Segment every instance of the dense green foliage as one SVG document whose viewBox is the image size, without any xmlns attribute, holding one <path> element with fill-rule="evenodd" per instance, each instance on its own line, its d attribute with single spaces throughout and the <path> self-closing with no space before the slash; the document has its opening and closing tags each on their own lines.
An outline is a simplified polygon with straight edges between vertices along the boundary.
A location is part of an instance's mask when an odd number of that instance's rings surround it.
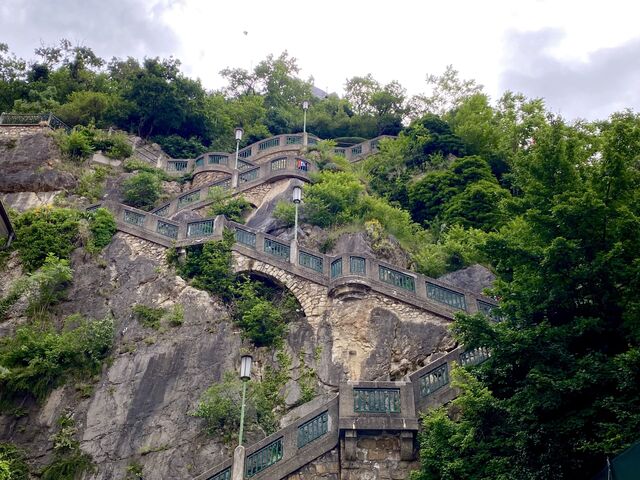
<svg viewBox="0 0 640 480">
<path fill-rule="evenodd" d="M 79 215 L 77 211 L 66 209 L 45 207 L 27 211 L 15 218 L 14 223 L 17 239 L 14 245 L 19 251 L 23 264 L 28 271 L 33 271 L 42 265 L 49 254 L 63 259 L 67 259 L 76 246 L 79 228 Z"/>
<path fill-rule="evenodd" d="M 102 208 L 89 213 L 63 208 L 48 207 L 36 208 L 15 216 L 13 220 L 16 233 L 16 240 L 11 247 L 19 251 L 23 266 L 28 271 L 33 271 L 42 266 L 49 254 L 61 259 L 68 259 L 72 251 L 83 242 L 88 252 L 98 253 L 110 242 L 116 230 L 115 221 L 112 214 L 107 210 Z M 82 239 L 81 230 L 89 232 Z"/>
<path fill-rule="evenodd" d="M 160 179 L 154 173 L 142 171 L 136 174 L 122 183 L 122 190 L 124 203 L 130 206 L 146 210 L 151 210 L 160 195 L 161 185 Z"/>
<path fill-rule="evenodd" d="M 426 418 L 422 446 L 424 455 L 421 479 L 461 478 L 496 479 L 590 478 L 602 467 L 606 455 L 613 455 L 637 440 L 640 429 L 640 342 L 639 303 L 637 293 L 640 264 L 640 204 L 639 199 L 640 117 L 629 113 L 615 115 L 596 130 L 567 125 L 558 118 L 536 130 L 534 143 L 516 160 L 512 181 L 519 194 L 505 205 L 512 219 L 498 231 L 489 234 L 482 249 L 500 276 L 493 293 L 501 299 L 502 322 L 494 323 L 478 316 L 459 316 L 454 329 L 461 341 L 470 346 L 479 345 L 491 347 L 492 357 L 471 375 L 457 375 L 463 394 L 454 404 L 455 417 L 448 417 L 442 409 Z"/>
<path fill-rule="evenodd" d="M 117 230 L 117 227 L 115 219 L 112 213 L 108 210 L 104 208 L 99 208 L 90 213 L 89 228 L 92 234 L 86 247 L 88 251 L 96 253 L 100 252 L 105 247 L 110 243 Z"/>
<path fill-rule="evenodd" d="M 24 452 L 13 444 L 9 443 L 0 443 L 0 480 L 29 480 L 29 468 L 26 461 Z"/>
<path fill-rule="evenodd" d="M 245 421 L 246 428 L 250 429 L 255 426 L 261 429 L 265 435 L 269 435 L 278 429 L 278 414 L 284 410 L 284 403 L 283 390 L 289 378 L 289 370 L 291 366 L 291 360 L 284 351 L 278 350 L 276 354 L 277 360 L 277 365 L 266 365 L 261 380 L 248 383 L 247 388 L 247 401 Z M 191 415 L 205 420 L 207 433 L 212 436 L 221 437 L 227 444 L 234 439 L 239 429 L 242 391 L 242 382 L 234 372 L 226 372 L 221 382 L 213 384 L 203 392 L 194 411 Z"/>
<path fill-rule="evenodd" d="M 108 353 L 112 345 L 114 329 L 113 320 L 109 318 L 97 321 L 84 319 L 79 315 L 72 315 L 65 320 L 65 327 L 60 332 L 47 324 L 39 325 L 29 325 L 18 328 L 14 337 L 5 337 L 0 340 L 0 400 L 12 399 L 14 395 L 28 393 L 42 401 L 52 389 L 62 384 L 71 376 L 84 376 L 94 374 L 100 370 L 102 361 Z"/>
<path fill-rule="evenodd" d="M 228 219 L 236 222 L 243 223 L 245 214 L 250 211 L 251 205 L 243 196 L 230 197 L 226 191 L 221 187 L 213 187 L 209 189 L 208 195 L 208 199 L 212 201 L 211 205 L 208 212 L 210 216 L 223 215 Z"/>
</svg>

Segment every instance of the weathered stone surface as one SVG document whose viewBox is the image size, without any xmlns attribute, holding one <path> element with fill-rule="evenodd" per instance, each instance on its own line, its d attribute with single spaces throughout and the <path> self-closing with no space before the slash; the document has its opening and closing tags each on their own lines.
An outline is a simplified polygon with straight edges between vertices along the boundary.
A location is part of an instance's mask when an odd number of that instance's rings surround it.
<svg viewBox="0 0 640 480">
<path fill-rule="evenodd" d="M 60 164 L 60 156 L 56 145 L 48 130 L 33 129 L 25 133 L 10 129 L 0 128 L 0 176 L 0 191 L 5 193 L 18 192 L 41 192 L 56 191 L 73 188 L 76 182 L 73 176 L 69 173 L 59 171 L 55 167 Z"/>
<path fill-rule="evenodd" d="M 496 277 L 490 270 L 483 266 L 478 264 L 476 264 L 463 269 L 443 275 L 438 279 L 443 281 L 475 293 L 481 294 L 484 289 L 492 287 Z"/>
</svg>

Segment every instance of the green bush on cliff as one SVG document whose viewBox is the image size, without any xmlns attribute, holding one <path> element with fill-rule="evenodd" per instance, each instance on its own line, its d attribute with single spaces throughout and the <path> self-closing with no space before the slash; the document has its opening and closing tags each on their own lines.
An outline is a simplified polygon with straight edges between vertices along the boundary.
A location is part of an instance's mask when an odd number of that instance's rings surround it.
<svg viewBox="0 0 640 480">
<path fill-rule="evenodd" d="M 27 271 L 34 271 L 42 265 L 50 253 L 61 259 L 67 259 L 76 246 L 76 242 L 78 235 L 80 213 L 71 209 L 55 208 L 48 206 L 27 211 L 15 218 L 14 225 L 16 232 L 15 248 L 19 251 L 23 265 Z"/>
<path fill-rule="evenodd" d="M 11 443 L 0 443 L 0 480 L 29 480 L 29 468 L 26 462 L 25 453 L 15 445 Z"/>
<path fill-rule="evenodd" d="M 19 328 L 13 337 L 6 337 L 0 340 L 0 400 L 9 400 L 17 394 L 29 393 L 39 400 L 43 400 L 52 389 L 62 384 L 71 376 L 88 376 L 99 371 L 102 361 L 107 355 L 113 343 L 114 324 L 111 318 L 100 320 L 88 320 L 77 314 L 69 317 L 64 321 L 66 326 L 61 332 L 48 325 L 29 325 Z"/>
<path fill-rule="evenodd" d="M 117 227 L 115 219 L 112 213 L 108 210 L 104 208 L 100 208 L 89 214 L 89 228 L 92 234 L 86 247 L 89 252 L 95 253 L 99 252 L 110 243 L 117 230 Z"/>
<path fill-rule="evenodd" d="M 160 180 L 157 175 L 149 172 L 140 172 L 125 181 L 122 186 L 122 190 L 125 203 L 130 206 L 146 210 L 150 210 L 159 197 L 161 187 Z"/>
<path fill-rule="evenodd" d="M 251 209 L 251 205 L 243 196 L 235 197 L 231 197 L 222 187 L 213 187 L 209 189 L 208 195 L 208 199 L 212 200 L 213 202 L 208 212 L 210 216 L 223 215 L 228 219 L 240 223 L 244 223 L 244 215 Z"/>
</svg>

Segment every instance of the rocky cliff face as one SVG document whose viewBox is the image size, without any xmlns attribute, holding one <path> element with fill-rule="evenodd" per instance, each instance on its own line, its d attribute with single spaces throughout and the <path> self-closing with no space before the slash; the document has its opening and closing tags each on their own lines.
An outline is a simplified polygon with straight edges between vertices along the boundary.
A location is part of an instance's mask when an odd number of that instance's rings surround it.
<svg viewBox="0 0 640 480">
<path fill-rule="evenodd" d="M 66 299 L 53 313 L 58 320 L 76 312 L 97 319 L 110 315 L 115 319 L 116 333 L 113 350 L 100 375 L 82 385 L 71 382 L 52 392 L 43 404 L 25 401 L 25 416 L 0 415 L 0 441 L 10 441 L 25 447 L 33 464 L 44 465 L 52 456 L 50 437 L 56 430 L 55 420 L 65 412 L 72 412 L 82 450 L 91 455 L 99 470 L 85 478 L 108 480 L 125 478 L 127 467 L 134 463 L 142 465 L 145 479 L 188 478 L 231 456 L 230 447 L 203 434 L 203 421 L 189 415 L 202 392 L 213 382 L 219 382 L 226 371 L 237 371 L 243 340 L 231 321 L 225 305 L 207 293 L 190 286 L 166 264 L 164 248 L 119 232 L 99 257 L 90 256 L 80 249 L 73 254 L 74 280 Z M 361 299 L 339 300 L 329 298 L 319 290 L 313 294 L 301 283 L 291 288 L 320 298 L 324 308 L 290 325 L 283 347 L 292 359 L 288 384 L 282 392 L 289 408 L 300 402 L 301 353 L 316 376 L 318 393 L 335 392 L 340 381 L 348 379 L 398 379 L 455 346 L 447 330 L 449 320 L 375 293 Z M 0 176 L 0 190 L 10 206 L 17 206 L 19 196 L 73 187 L 75 181 L 72 175 L 58 171 L 56 148 L 47 134 L 40 132 L 18 138 L 14 144 L 0 144 L 0 166 L 6 173 Z M 270 217 L 275 203 L 290 196 L 289 180 L 270 186 L 248 223 L 288 237 L 292 233 Z M 176 328 L 164 324 L 160 330 L 143 327 L 131 313 L 135 304 L 169 308 L 177 304 L 184 306 L 184 323 Z M 361 233 L 341 238 L 334 247 L 336 251 L 371 250 L 370 242 Z M 6 286 L 22 272 L 15 254 L 1 273 L 0 295 L 6 293 Z M 0 324 L 0 335 L 9 335 L 25 320 L 17 306 L 9 321 Z M 274 359 L 274 353 L 261 348 L 255 352 L 257 378 Z M 319 233 L 309 229 L 302 235 L 302 242 L 318 243 Z M 265 436 L 260 431 L 248 431 L 249 444 Z M 402 266 L 402 257 L 394 260 Z"/>
</svg>

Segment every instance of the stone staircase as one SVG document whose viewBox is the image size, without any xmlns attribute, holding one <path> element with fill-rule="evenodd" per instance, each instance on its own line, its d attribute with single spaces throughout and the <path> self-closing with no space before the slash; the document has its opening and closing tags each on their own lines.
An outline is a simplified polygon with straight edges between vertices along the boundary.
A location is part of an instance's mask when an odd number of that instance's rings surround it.
<svg viewBox="0 0 640 480">
<path fill-rule="evenodd" d="M 340 445 L 340 456 L 344 463 L 356 460 L 356 444 L 359 433 L 386 431 L 400 435 L 400 459 L 407 461 L 415 459 L 415 435 L 419 428 L 419 414 L 435 407 L 446 404 L 456 397 L 457 392 L 449 383 L 449 372 L 454 362 L 464 366 L 479 364 L 489 357 L 489 352 L 482 348 L 469 350 L 459 347 L 428 364 L 406 377 L 405 381 L 395 382 L 341 382 L 338 395 L 264 439 L 246 448 L 244 478 L 281 480 Z M 230 480 L 234 459 L 228 459 L 196 476 L 194 480 Z"/>
</svg>

